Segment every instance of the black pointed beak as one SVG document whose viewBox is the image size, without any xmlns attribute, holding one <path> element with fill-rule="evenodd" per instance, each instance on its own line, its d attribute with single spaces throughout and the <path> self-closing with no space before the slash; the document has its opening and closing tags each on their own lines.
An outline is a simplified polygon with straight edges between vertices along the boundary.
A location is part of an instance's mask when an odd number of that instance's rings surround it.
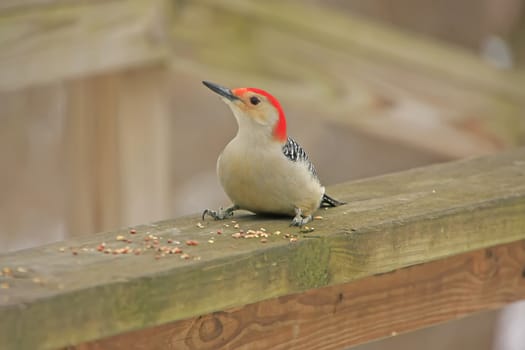
<svg viewBox="0 0 525 350">
<path fill-rule="evenodd" d="M 225 98 L 226 98 L 231 101 L 238 100 L 239 98 L 233 94 L 231 90 L 227 88 L 214 83 L 213 83 L 206 81 L 201 82 L 207 87 L 216 93 Z"/>
</svg>

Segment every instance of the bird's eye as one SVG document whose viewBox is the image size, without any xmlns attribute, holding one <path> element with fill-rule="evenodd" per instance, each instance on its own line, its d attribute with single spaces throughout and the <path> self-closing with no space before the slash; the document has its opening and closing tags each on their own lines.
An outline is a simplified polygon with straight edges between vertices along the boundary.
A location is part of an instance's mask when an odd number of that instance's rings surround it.
<svg viewBox="0 0 525 350">
<path fill-rule="evenodd" d="M 250 98 L 250 102 L 252 105 L 256 105 L 260 103 L 260 99 L 258 97 L 254 96 L 253 96 L 251 97 Z"/>
</svg>

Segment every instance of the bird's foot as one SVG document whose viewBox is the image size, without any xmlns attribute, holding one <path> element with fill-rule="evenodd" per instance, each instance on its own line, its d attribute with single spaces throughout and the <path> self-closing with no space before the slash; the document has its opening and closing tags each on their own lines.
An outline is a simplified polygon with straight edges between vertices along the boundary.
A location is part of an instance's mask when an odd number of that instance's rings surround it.
<svg viewBox="0 0 525 350">
<path fill-rule="evenodd" d="M 312 215 L 304 216 L 302 214 L 302 210 L 298 208 L 295 209 L 295 214 L 296 214 L 291 223 L 290 226 L 295 226 L 299 227 L 303 226 L 312 220 Z"/>
<path fill-rule="evenodd" d="M 223 220 L 229 217 L 233 216 L 235 210 L 239 209 L 239 207 L 235 205 L 226 209 L 220 208 L 217 211 L 209 209 L 205 209 L 203 212 L 202 216 L 202 220 L 204 220 L 205 216 L 207 215 L 211 217 L 216 220 Z"/>
</svg>

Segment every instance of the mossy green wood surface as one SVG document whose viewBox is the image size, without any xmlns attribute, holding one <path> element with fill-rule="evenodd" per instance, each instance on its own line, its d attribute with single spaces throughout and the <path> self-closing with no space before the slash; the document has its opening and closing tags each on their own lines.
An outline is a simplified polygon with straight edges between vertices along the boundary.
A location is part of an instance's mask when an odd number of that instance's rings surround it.
<svg viewBox="0 0 525 350">
<path fill-rule="evenodd" d="M 249 216 L 235 217 L 243 230 L 265 228 L 268 232 L 281 231 L 280 235 L 271 235 L 265 244 L 258 239 L 235 239 L 230 235 L 237 231 L 231 222 L 224 228 L 224 222 L 206 221 L 203 229 L 196 226 L 200 219 L 194 216 L 137 227 L 137 233 L 132 235 L 125 229 L 100 234 L 0 256 L 0 268 L 9 268 L 12 276 L 0 276 L 4 288 L 0 290 L 0 349 L 54 348 L 198 315 L 331 284 L 346 283 L 356 279 L 469 251 L 525 238 L 525 148 L 493 156 L 437 165 L 331 187 L 328 191 L 337 198 L 348 201 L 348 205 L 319 212 L 324 218 L 313 222 L 314 232 L 299 235 L 297 241 L 292 243 L 283 236 L 287 233 L 298 234 L 298 229 L 288 227 L 289 219 L 274 219 Z M 142 255 L 124 254 L 105 254 L 94 249 L 102 242 L 107 242 L 107 247 L 140 246 L 147 234 L 154 234 L 166 245 L 168 239 L 182 241 L 181 248 L 192 257 L 186 261 L 177 254 L 155 259 L 156 252 L 147 249 Z M 188 239 L 198 240 L 199 246 L 187 246 L 183 243 Z M 134 242 L 126 243 L 115 240 L 120 235 Z"/>
</svg>

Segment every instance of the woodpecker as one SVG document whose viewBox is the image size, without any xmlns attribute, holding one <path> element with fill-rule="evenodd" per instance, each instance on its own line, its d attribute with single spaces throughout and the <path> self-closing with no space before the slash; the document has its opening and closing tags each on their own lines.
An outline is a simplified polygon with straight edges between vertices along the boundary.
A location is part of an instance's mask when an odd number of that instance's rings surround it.
<svg viewBox="0 0 525 350">
<path fill-rule="evenodd" d="M 256 213 L 285 215 L 293 217 L 291 226 L 302 226 L 312 220 L 312 215 L 320 206 L 334 207 L 345 204 L 327 195 L 307 154 L 295 140 L 287 135 L 285 114 L 278 100 L 266 91 L 256 88 L 241 88 L 231 89 L 203 80 L 204 85 L 219 95 L 232 111 L 238 125 L 237 134 L 227 145 L 217 160 L 217 173 L 221 184 L 233 205 L 226 209 L 213 210 L 205 209 L 202 215 L 202 220 L 207 214 L 218 221 L 232 216 L 235 210 L 242 209 Z"/>
</svg>

